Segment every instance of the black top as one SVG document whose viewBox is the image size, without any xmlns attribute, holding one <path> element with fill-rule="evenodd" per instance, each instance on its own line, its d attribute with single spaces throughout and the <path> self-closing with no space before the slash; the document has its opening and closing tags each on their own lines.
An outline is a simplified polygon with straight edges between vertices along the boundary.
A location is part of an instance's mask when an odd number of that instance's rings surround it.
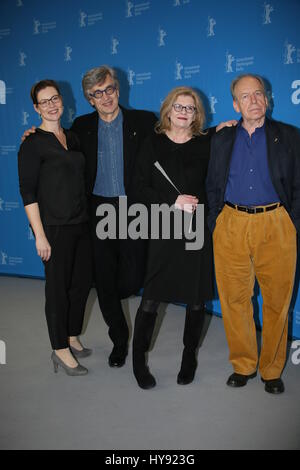
<svg viewBox="0 0 300 470">
<path fill-rule="evenodd" d="M 155 135 L 146 139 L 138 157 L 135 180 L 138 201 L 147 205 L 164 203 L 173 206 L 179 194 L 154 165 L 157 160 L 181 193 L 198 196 L 199 204 L 204 204 L 205 210 L 207 204 L 205 186 L 210 150 L 210 144 L 211 136 L 214 131 L 212 128 L 207 134 L 194 138 L 184 144 L 176 144 L 165 135 Z M 200 249 L 190 251 L 186 249 L 186 240 L 183 232 L 181 240 L 173 238 L 172 218 L 171 217 L 170 239 L 149 239 L 148 259 L 144 287 L 144 297 L 149 300 L 181 302 L 191 304 L 198 304 L 203 301 L 213 298 L 213 265 L 211 237 L 205 220 L 204 231 L 204 246 Z M 195 223 L 192 230 L 195 231 Z"/>
<path fill-rule="evenodd" d="M 21 145 L 18 155 L 18 163 L 20 192 L 25 206 L 34 203 L 38 203 L 43 224 L 48 225 L 70 225 L 86 222 L 88 218 L 85 185 L 85 157 L 80 151 L 80 145 L 77 137 L 73 132 L 63 129 L 66 136 L 68 151 L 64 148 L 54 134 L 38 128 L 35 134 L 30 135 Z"/>
</svg>

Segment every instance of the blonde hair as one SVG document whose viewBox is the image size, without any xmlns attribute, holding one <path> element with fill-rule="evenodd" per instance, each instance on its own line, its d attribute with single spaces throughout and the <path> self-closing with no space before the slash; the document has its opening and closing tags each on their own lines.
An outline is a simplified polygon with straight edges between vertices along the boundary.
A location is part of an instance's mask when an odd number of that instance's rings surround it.
<svg viewBox="0 0 300 470">
<path fill-rule="evenodd" d="M 171 125 L 170 120 L 168 116 L 171 111 L 173 105 L 176 101 L 179 96 L 189 96 L 193 98 L 196 110 L 195 111 L 195 119 L 191 125 L 191 131 L 193 136 L 203 135 L 206 133 L 203 130 L 205 122 L 205 112 L 204 107 L 202 101 L 200 97 L 196 91 L 190 87 L 183 86 L 181 87 L 177 87 L 171 90 L 163 102 L 160 111 L 160 118 L 155 127 L 155 132 L 159 134 L 164 134 L 171 129 Z"/>
</svg>

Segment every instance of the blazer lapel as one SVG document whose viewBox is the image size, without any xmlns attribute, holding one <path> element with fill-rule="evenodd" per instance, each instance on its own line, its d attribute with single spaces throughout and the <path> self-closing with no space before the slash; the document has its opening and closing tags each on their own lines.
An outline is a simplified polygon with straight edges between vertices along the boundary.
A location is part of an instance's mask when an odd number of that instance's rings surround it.
<svg viewBox="0 0 300 470">
<path fill-rule="evenodd" d="M 86 145 L 87 149 L 86 154 L 88 157 L 88 172 L 90 176 L 90 190 L 92 191 L 94 186 L 97 172 L 98 148 L 98 126 L 99 116 L 97 112 L 91 114 L 91 118 L 87 124 L 86 133 L 86 139 L 87 137 Z"/>
<path fill-rule="evenodd" d="M 97 112 L 91 116 L 91 121 L 89 124 L 88 133 L 87 131 L 89 141 L 88 142 L 89 147 L 90 151 L 90 155 L 93 155 L 93 160 L 97 161 L 98 145 L 98 127 L 99 117 Z"/>
<path fill-rule="evenodd" d="M 232 127 L 230 128 L 229 128 L 224 137 L 222 140 L 222 144 L 220 150 L 220 157 L 218 158 L 222 158 L 222 162 L 220 162 L 220 168 L 224 168 L 225 170 L 225 185 L 227 184 L 228 174 L 229 176 L 231 158 L 235 139 L 237 129 L 235 128 L 237 127 Z"/>
<path fill-rule="evenodd" d="M 136 155 L 137 141 L 138 136 L 137 135 L 137 131 L 134 125 L 130 119 L 130 113 L 124 108 L 120 106 L 123 114 L 123 149 L 124 171 L 124 184 L 126 189 L 130 182 L 130 178 L 134 162 L 134 156 Z"/>
<path fill-rule="evenodd" d="M 278 127 L 275 122 L 267 118 L 266 119 L 266 135 L 267 147 L 268 163 L 271 179 L 274 185 L 276 185 L 276 174 L 279 174 L 279 162 L 280 158 L 284 157 L 285 151 L 282 146 L 280 134 Z"/>
</svg>

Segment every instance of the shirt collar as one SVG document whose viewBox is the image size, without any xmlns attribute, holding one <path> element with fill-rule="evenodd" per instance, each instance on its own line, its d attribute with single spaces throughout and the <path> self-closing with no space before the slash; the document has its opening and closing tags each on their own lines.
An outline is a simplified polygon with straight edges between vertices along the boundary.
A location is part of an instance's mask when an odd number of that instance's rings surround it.
<svg viewBox="0 0 300 470">
<path fill-rule="evenodd" d="M 237 131 L 240 132 L 246 132 L 248 134 L 247 130 L 242 126 L 243 120 L 243 118 L 240 118 L 237 125 Z M 258 134 L 262 134 L 260 133 L 265 132 L 266 122 L 266 118 L 263 125 L 264 126 L 258 127 L 256 128 L 254 133 L 251 135 Z"/>
<path fill-rule="evenodd" d="M 123 122 L 123 114 L 121 108 L 120 108 L 117 116 L 113 121 L 109 122 L 107 122 L 103 120 L 99 117 L 99 127 L 106 128 L 110 128 L 115 129 L 119 127 Z"/>
</svg>

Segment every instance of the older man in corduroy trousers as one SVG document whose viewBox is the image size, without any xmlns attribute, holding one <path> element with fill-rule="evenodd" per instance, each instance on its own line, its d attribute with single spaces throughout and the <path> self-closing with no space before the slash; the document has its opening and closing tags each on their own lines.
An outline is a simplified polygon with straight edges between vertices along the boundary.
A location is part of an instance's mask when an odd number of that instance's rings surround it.
<svg viewBox="0 0 300 470">
<path fill-rule="evenodd" d="M 294 283 L 297 253 L 297 233 L 300 229 L 300 138 L 298 130 L 289 125 L 268 119 L 266 115 L 268 103 L 264 82 L 260 76 L 248 74 L 237 77 L 231 84 L 234 109 L 242 116 L 237 126 L 223 129 L 215 135 L 212 141 L 210 165 L 207 180 L 209 211 L 208 223 L 213 234 L 216 279 L 230 355 L 230 359 L 234 372 L 227 381 L 227 385 L 234 387 L 244 387 L 250 378 L 255 378 L 258 368 L 267 392 L 277 394 L 284 392 L 284 384 L 281 378 L 286 359 L 288 328 L 288 314 Z M 255 278 L 258 282 L 263 300 L 263 320 L 261 353 L 259 359 L 256 337 L 252 300 Z"/>
</svg>

